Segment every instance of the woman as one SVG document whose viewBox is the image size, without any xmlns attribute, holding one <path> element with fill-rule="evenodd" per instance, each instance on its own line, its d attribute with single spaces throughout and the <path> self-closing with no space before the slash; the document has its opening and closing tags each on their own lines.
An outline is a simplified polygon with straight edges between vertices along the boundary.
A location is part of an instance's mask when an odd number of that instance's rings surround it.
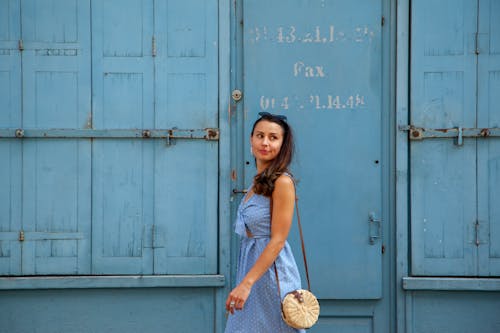
<svg viewBox="0 0 500 333">
<path fill-rule="evenodd" d="M 281 299 L 290 291 L 300 288 L 300 276 L 290 247 L 287 240 L 293 217 L 295 198 L 295 186 L 288 169 L 292 159 L 294 147 L 292 131 L 284 116 L 261 112 L 253 126 L 250 139 L 251 151 L 255 159 L 257 173 L 246 195 L 239 205 L 236 222 L 235 231 L 241 237 L 241 241 L 236 278 L 237 285 L 229 294 L 226 301 L 226 310 L 230 313 L 226 326 L 225 333 L 246 332 L 257 333 L 274 332 L 304 332 L 290 327 L 281 319 Z M 274 263 L 278 272 L 281 294 L 279 297 Z"/>
</svg>

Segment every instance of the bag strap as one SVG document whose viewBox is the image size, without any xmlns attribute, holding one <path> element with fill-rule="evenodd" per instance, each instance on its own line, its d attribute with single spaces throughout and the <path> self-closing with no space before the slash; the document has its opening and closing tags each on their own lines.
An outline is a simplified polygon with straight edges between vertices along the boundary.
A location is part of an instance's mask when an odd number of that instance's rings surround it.
<svg viewBox="0 0 500 333">
<path fill-rule="evenodd" d="M 305 245 L 303 237 L 303 233 L 301 224 L 299 211 L 298 206 L 298 198 L 296 193 L 295 182 L 294 180 L 295 198 L 295 208 L 296 212 L 299 231 L 301 242 L 301 246 L 303 257 L 304 263 L 307 282 L 308 290 L 311 291 L 309 275 L 307 262 L 306 255 Z M 279 297 L 281 298 L 280 286 L 277 268 L 276 267 L 276 262 L 273 263 L 277 284 Z M 273 205 L 272 194 L 270 200 L 270 227 L 272 223 L 272 217 Z"/>
</svg>

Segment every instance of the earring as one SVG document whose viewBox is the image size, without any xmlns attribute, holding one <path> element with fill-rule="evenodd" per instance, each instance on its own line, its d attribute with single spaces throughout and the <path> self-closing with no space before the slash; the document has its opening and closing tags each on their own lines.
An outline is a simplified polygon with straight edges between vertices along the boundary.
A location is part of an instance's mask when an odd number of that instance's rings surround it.
<svg viewBox="0 0 500 333">
<path fill-rule="evenodd" d="M 250 154 L 253 155 L 253 148 L 251 144 L 250 147 Z"/>
</svg>

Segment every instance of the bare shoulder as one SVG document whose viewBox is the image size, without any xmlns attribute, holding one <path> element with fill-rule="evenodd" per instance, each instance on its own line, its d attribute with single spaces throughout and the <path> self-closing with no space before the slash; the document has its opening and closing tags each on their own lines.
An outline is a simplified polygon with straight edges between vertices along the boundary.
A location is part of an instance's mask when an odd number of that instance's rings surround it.
<svg viewBox="0 0 500 333">
<path fill-rule="evenodd" d="M 274 192 L 279 195 L 294 196 L 295 194 L 295 185 L 293 179 L 288 175 L 283 174 L 278 177 L 275 182 L 275 187 Z"/>
<path fill-rule="evenodd" d="M 275 183 L 275 187 L 282 187 L 287 189 L 291 189 L 293 190 L 295 185 L 293 180 L 290 176 L 286 174 L 282 174 L 276 179 Z"/>
</svg>

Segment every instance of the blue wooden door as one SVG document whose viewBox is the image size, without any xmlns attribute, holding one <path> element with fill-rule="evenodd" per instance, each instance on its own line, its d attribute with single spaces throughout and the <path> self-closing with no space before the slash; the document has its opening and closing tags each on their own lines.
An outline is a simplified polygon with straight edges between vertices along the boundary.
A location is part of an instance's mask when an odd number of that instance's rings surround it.
<svg viewBox="0 0 500 333">
<path fill-rule="evenodd" d="M 47 274 L 86 274 L 90 272 L 90 142 L 76 139 L 55 140 L 44 140 L 38 130 L 49 128 L 77 128 L 85 125 L 90 109 L 90 30 L 89 1 L 69 2 L 63 4 L 52 1 L 43 5 L 37 1 L 3 1 L 2 14 L 6 15 L 3 27 L 5 63 L 10 69 L 3 72 L 2 97 L 7 103 L 2 110 L 2 128 L 15 128 L 24 129 L 18 136 L 26 135 L 26 140 L 8 139 L 1 141 L 2 151 L 2 201 L 4 205 L 1 220 L 3 230 L 11 232 L 6 241 L 2 238 L 2 257 L 10 258 L 10 263 L 2 266 L 2 274 L 42 275 Z"/>
<path fill-rule="evenodd" d="M 1 167 L 0 275 L 152 274 L 217 274 L 218 139 L 218 1 L 185 1 L 123 0 L 109 1 L 48 1 L 3 1 L 0 8 L 0 83 L 1 87 L 0 138 Z"/>
<path fill-rule="evenodd" d="M 411 207 L 412 275 L 456 275 L 460 276 L 499 275 L 498 207 L 496 191 L 500 167 L 498 163 L 499 154 L 498 137 L 486 135 L 490 130 L 499 126 L 493 99 L 499 92 L 498 24 L 496 18 L 500 13 L 500 7 L 497 1 L 464 0 L 460 1 L 420 1 L 412 4 L 411 103 L 411 124 L 415 129 L 410 128 L 411 149 Z"/>
<path fill-rule="evenodd" d="M 93 147 L 93 241 L 93 273 L 106 274 L 212 274 L 217 273 L 217 240 L 218 146 L 217 141 L 173 139 L 169 141 L 154 139 L 111 139 L 95 141 Z M 157 129 L 181 129 L 187 131 L 218 127 L 218 78 L 217 21 L 210 21 L 217 16 L 217 2 L 132 0 L 124 2 L 120 1 L 97 2 L 92 8 L 93 64 L 93 104 L 92 127 L 99 130 L 142 128 L 153 132 Z M 124 5 L 129 9 L 125 13 L 119 9 Z"/>
<path fill-rule="evenodd" d="M 295 130 L 297 146 L 297 157 L 292 169 L 298 181 L 297 188 L 306 244 L 312 289 L 322 301 L 322 319 L 315 330 L 325 332 L 342 329 L 357 332 L 375 329 L 384 332 L 388 329 L 386 319 L 379 317 L 376 324 L 372 323 L 374 309 L 369 316 L 354 320 L 335 312 L 332 300 L 376 300 L 382 298 L 382 230 L 384 221 L 382 203 L 382 1 L 287 1 L 243 1 L 243 57 L 244 166 L 246 187 L 250 184 L 256 169 L 248 147 L 251 127 L 259 111 L 284 114 Z M 298 231 L 295 225 L 290 235 L 299 267 L 303 267 L 298 239 Z"/>
</svg>

